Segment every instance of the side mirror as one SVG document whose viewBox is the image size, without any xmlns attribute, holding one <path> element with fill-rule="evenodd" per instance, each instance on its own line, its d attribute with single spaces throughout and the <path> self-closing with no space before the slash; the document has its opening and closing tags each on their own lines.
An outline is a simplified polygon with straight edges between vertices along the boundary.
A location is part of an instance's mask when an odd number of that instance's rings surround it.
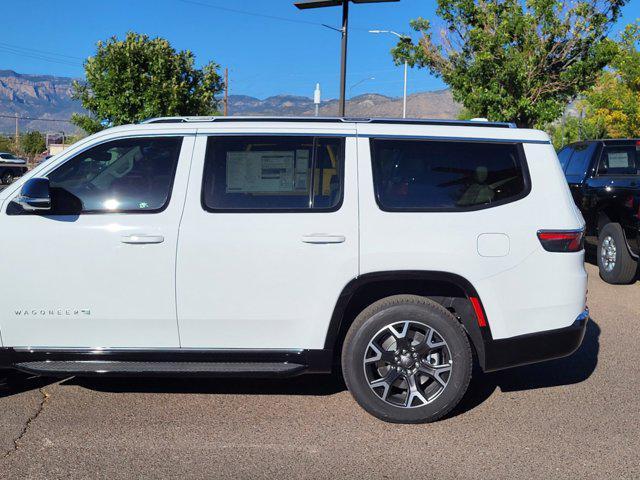
<svg viewBox="0 0 640 480">
<path fill-rule="evenodd" d="M 47 211 L 51 209 L 51 201 L 49 180 L 46 178 L 31 178 L 23 185 L 19 196 L 14 199 L 14 202 L 21 206 L 26 211 Z"/>
</svg>

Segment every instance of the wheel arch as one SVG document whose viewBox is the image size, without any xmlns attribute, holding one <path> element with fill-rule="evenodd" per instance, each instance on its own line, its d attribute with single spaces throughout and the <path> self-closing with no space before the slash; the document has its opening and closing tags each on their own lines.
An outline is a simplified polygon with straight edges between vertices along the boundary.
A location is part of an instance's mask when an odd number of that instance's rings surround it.
<svg viewBox="0 0 640 480">
<path fill-rule="evenodd" d="M 467 333 L 480 363 L 484 365 L 485 355 L 484 340 L 492 337 L 488 326 L 480 328 L 470 297 L 476 297 L 481 301 L 475 288 L 466 278 L 450 272 L 436 271 L 401 270 L 403 271 L 381 271 L 364 274 L 350 281 L 343 289 L 335 305 L 325 340 L 324 350 L 333 352 L 334 361 L 338 361 L 344 339 L 349 328 L 359 313 L 372 303 L 383 298 L 398 294 L 414 294 L 429 298 L 441 304 L 455 315 Z"/>
</svg>

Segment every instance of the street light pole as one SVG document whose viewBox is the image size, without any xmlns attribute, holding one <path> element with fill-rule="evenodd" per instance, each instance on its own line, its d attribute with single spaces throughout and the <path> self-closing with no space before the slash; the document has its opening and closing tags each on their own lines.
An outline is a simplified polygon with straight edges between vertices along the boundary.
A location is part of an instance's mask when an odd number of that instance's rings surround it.
<svg viewBox="0 0 640 480">
<path fill-rule="evenodd" d="M 340 82 L 339 116 L 344 117 L 346 108 L 346 79 L 347 57 L 348 25 L 349 2 L 360 3 L 358 4 L 371 3 L 396 2 L 400 0 L 298 0 L 293 4 L 299 9 L 305 9 L 329 7 L 342 5 L 342 28 L 339 29 L 325 25 L 327 27 L 341 32 L 341 59 Z"/>
<path fill-rule="evenodd" d="M 407 110 L 407 84 L 408 66 L 408 62 L 409 61 L 405 60 L 404 65 L 404 80 L 403 101 L 403 118 L 406 118 Z"/>
<path fill-rule="evenodd" d="M 339 117 L 344 117 L 346 109 L 346 79 L 347 57 L 348 27 L 348 11 L 349 1 L 345 0 L 342 4 L 343 9 L 342 14 L 342 30 L 341 35 L 342 39 L 341 52 L 340 86 L 339 113 Z"/>
<path fill-rule="evenodd" d="M 403 99 L 403 118 L 406 118 L 407 110 L 407 92 L 408 70 L 408 62 L 409 61 L 405 60 L 404 65 L 404 76 Z M 376 34 L 388 33 L 396 36 L 402 40 L 409 38 L 404 35 L 398 33 L 394 31 L 386 30 L 369 30 L 369 33 Z"/>
</svg>

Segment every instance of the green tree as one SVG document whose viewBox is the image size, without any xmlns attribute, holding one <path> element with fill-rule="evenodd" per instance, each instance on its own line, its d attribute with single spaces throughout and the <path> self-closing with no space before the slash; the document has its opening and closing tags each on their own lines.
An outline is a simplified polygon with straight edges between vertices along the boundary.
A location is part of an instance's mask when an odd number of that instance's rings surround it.
<svg viewBox="0 0 640 480">
<path fill-rule="evenodd" d="M 0 135 L 0 152 L 7 152 L 14 153 L 15 149 L 15 141 L 12 139 L 6 136 L 2 135 Z"/>
<path fill-rule="evenodd" d="M 635 23 L 627 26 L 621 37 L 616 55 L 611 63 L 612 69 L 604 72 L 600 75 L 597 85 L 586 93 L 585 103 L 587 115 L 587 122 L 604 125 L 603 136 L 614 137 L 635 137 L 640 136 L 640 52 L 638 48 L 640 41 L 640 23 Z"/>
<path fill-rule="evenodd" d="M 570 143 L 591 139 L 602 138 L 605 134 L 605 128 L 602 122 L 593 118 L 584 116 L 584 108 L 580 117 L 568 116 L 557 122 L 547 127 L 546 129 L 550 136 L 554 147 L 558 150 Z"/>
<path fill-rule="evenodd" d="M 90 112 L 91 116 L 77 114 L 72 117 L 72 122 L 90 134 L 108 126 L 132 123 L 158 116 L 191 115 L 212 115 L 217 113 L 218 102 L 215 95 L 223 89 L 223 83 L 218 73 L 218 65 L 211 62 L 199 69 L 195 67 L 194 55 L 189 51 L 176 51 L 167 40 L 160 38 L 151 39 L 147 36 L 130 32 L 123 41 L 113 37 L 104 42 L 98 42 L 96 54 L 85 61 L 85 82 L 73 82 L 74 98 L 81 100 L 83 107 Z"/>
<path fill-rule="evenodd" d="M 44 138 L 43 134 L 37 131 L 32 131 L 24 134 L 20 136 L 20 150 L 25 154 L 30 157 L 32 157 L 43 152 L 46 148 L 45 138 Z"/>
<path fill-rule="evenodd" d="M 607 39 L 608 28 L 618 19 L 624 0 L 438 0 L 437 15 L 443 19 L 445 26 L 439 39 L 433 34 L 430 22 L 420 17 L 409 25 L 422 36 L 417 43 L 400 41 L 392 52 L 397 64 L 407 59 L 411 66 L 423 67 L 440 77 L 450 86 L 455 100 L 459 102 L 473 115 L 499 121 L 512 121 L 523 127 L 543 126 L 560 117 L 566 105 L 582 91 L 594 84 L 601 69 L 610 62 L 615 52 L 615 43 Z"/>
</svg>

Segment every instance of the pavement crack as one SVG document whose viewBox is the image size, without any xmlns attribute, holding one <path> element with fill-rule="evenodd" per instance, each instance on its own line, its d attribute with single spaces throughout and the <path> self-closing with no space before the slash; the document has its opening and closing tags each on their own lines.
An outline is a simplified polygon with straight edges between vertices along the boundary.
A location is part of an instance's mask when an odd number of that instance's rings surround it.
<svg viewBox="0 0 640 480">
<path fill-rule="evenodd" d="M 7 458 L 19 449 L 21 440 L 27 433 L 31 425 L 38 417 L 42 413 L 44 409 L 45 405 L 50 397 L 50 393 L 46 392 L 44 388 L 40 388 L 37 390 L 41 393 L 41 398 L 37 409 L 35 413 L 30 416 L 26 421 L 22 430 L 18 436 L 12 441 L 14 445 L 12 449 L 6 452 L 3 456 L 3 458 Z"/>
</svg>

